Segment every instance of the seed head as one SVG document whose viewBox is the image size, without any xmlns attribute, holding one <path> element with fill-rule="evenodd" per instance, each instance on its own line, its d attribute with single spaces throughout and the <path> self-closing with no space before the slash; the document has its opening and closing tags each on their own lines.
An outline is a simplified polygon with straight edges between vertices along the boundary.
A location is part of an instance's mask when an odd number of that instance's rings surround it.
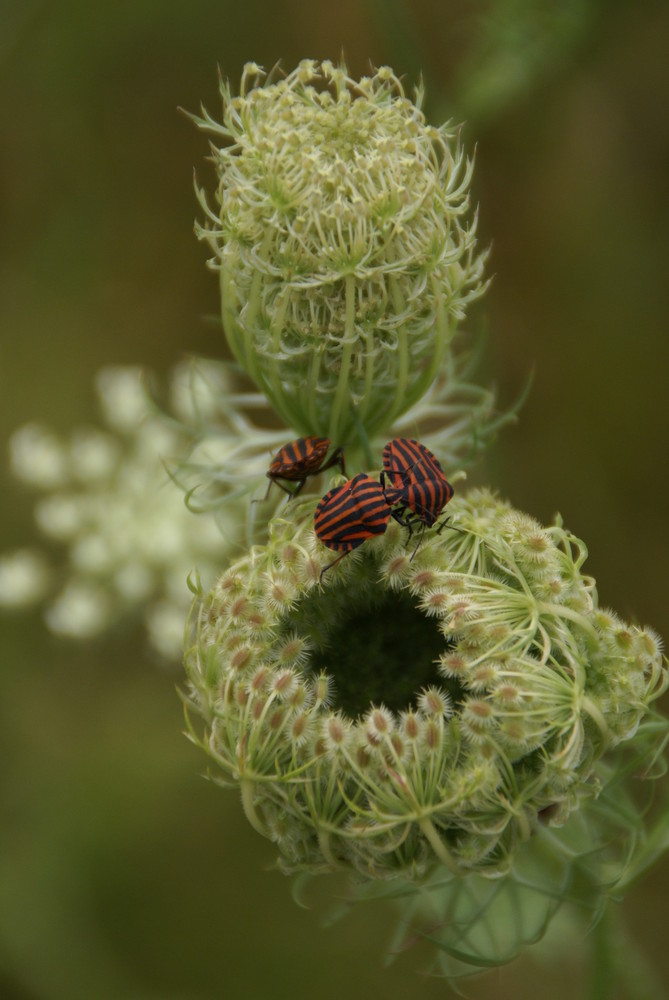
<svg viewBox="0 0 669 1000">
<path fill-rule="evenodd" d="M 370 708 L 366 716 L 366 728 L 369 741 L 372 745 L 376 745 L 386 738 L 390 736 L 394 728 L 394 721 L 393 714 L 383 706 Z"/>
<path fill-rule="evenodd" d="M 446 692 L 436 687 L 429 687 L 420 693 L 418 700 L 418 705 L 422 712 L 428 717 L 449 717 L 452 713 L 452 706 L 450 697 Z"/>
</svg>

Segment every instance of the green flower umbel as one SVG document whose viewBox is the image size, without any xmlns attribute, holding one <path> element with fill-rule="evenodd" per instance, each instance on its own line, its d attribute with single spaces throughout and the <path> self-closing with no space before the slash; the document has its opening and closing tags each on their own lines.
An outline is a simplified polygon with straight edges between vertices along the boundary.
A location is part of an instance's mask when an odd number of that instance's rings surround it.
<svg viewBox="0 0 669 1000">
<path fill-rule="evenodd" d="M 511 871 L 517 851 L 546 824 L 559 826 L 598 794 L 603 780 L 598 762 L 608 750 L 633 737 L 650 704 L 667 682 L 657 636 L 599 608 L 593 579 L 581 574 L 586 548 L 559 524 L 546 528 L 486 491 L 477 491 L 450 503 L 453 530 L 427 532 L 414 556 L 401 527 L 392 521 L 384 535 L 366 542 L 318 580 L 333 555 L 314 537 L 314 501 L 294 502 L 270 526 L 270 541 L 234 563 L 195 608 L 192 641 L 187 656 L 191 706 L 205 719 L 204 745 L 229 782 L 239 784 L 246 813 L 254 827 L 276 843 L 287 870 L 347 868 L 371 877 L 425 878 L 439 866 L 449 877 L 473 874 L 496 876 Z"/>
<path fill-rule="evenodd" d="M 484 254 L 476 253 L 475 220 L 470 210 L 469 189 L 472 168 L 451 130 L 427 125 L 420 109 L 423 91 L 418 90 L 415 104 L 405 97 L 401 83 L 387 67 L 357 82 L 349 77 L 345 67 L 305 60 L 282 81 L 255 86 L 262 72 L 253 64 L 246 66 L 238 98 L 222 83 L 223 123 L 218 125 L 207 113 L 196 124 L 214 134 L 213 158 L 218 178 L 214 208 L 209 208 L 203 191 L 197 191 L 208 218 L 199 232 L 214 247 L 214 265 L 219 269 L 224 329 L 233 353 L 290 427 L 304 434 L 326 435 L 336 444 L 348 444 L 388 426 L 422 396 L 439 371 L 466 304 L 482 293 Z"/>
</svg>

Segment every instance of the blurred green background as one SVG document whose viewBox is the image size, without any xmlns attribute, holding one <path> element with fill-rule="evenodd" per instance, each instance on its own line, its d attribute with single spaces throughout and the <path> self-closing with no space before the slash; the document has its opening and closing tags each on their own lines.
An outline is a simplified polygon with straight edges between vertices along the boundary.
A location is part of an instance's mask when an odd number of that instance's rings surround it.
<svg viewBox="0 0 669 1000">
<path fill-rule="evenodd" d="M 475 184 L 483 243 L 492 242 L 493 286 L 468 323 L 489 330 L 482 378 L 496 382 L 502 405 L 514 399 L 533 365 L 535 382 L 518 426 L 506 431 L 469 479 L 494 485 L 520 507 L 547 521 L 559 509 L 572 530 L 587 541 L 602 603 L 668 634 L 666 570 L 669 557 L 667 407 L 669 284 L 669 76 L 666 68 L 669 4 L 658 2 L 495 0 L 423 2 L 341 0 L 337 3 L 121 0 L 104 6 L 82 1 L 1 0 L 0 19 L 0 438 L 33 418 L 63 431 L 98 419 L 92 377 L 102 364 L 140 363 L 163 373 L 186 352 L 218 356 L 223 338 L 208 318 L 217 311 L 217 286 L 191 230 L 196 211 L 191 169 L 208 178 L 205 140 L 176 108 L 219 110 L 216 67 L 235 82 L 246 60 L 290 68 L 303 56 L 338 59 L 342 51 L 355 76 L 386 62 L 412 82 L 423 71 L 431 120 L 467 119 L 466 142 L 478 148 Z M 138 630 L 95 643 L 78 645 L 47 635 L 37 612 L 2 617 L 0 900 L 0 995 L 7 1000 L 297 998 L 449 996 L 445 983 L 415 976 L 418 955 L 403 955 L 387 970 L 380 959 L 392 922 L 387 911 L 369 906 L 326 930 L 320 924 L 332 886 L 317 887 L 311 912 L 294 905 L 288 880 L 269 870 L 273 850 L 246 825 L 235 792 L 223 793 L 199 777 L 205 761 L 183 738 L 177 677 L 158 667 Z M 577 997 L 588 976 L 578 951 L 547 972 L 532 954 L 465 987 L 472 997 Z M 666 929 L 669 858 L 624 901 L 626 922 L 662 981 L 669 981 Z M 0 551 L 35 540 L 31 494 L 4 476 Z"/>
</svg>

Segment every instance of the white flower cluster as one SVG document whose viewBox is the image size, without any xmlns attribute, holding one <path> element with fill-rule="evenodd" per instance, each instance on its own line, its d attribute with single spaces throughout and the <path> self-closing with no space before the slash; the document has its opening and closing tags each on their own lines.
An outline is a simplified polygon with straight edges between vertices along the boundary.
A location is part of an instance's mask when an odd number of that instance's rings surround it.
<svg viewBox="0 0 669 1000">
<path fill-rule="evenodd" d="M 224 512 L 193 514 L 184 501 L 184 490 L 169 477 L 167 462 L 178 460 L 195 445 L 197 458 L 205 456 L 210 467 L 226 450 L 226 439 L 198 439 L 198 426 L 221 411 L 228 387 L 224 385 L 220 366 L 183 363 L 171 372 L 171 417 L 159 411 L 148 392 L 141 369 L 133 367 L 106 368 L 98 373 L 97 388 L 106 428 L 79 428 L 66 441 L 43 426 L 32 424 L 17 430 L 10 442 L 13 475 L 42 494 L 34 509 L 38 526 L 49 541 L 61 547 L 60 558 L 51 561 L 44 552 L 23 549 L 0 556 L 0 605 L 11 608 L 25 607 L 46 597 L 45 620 L 52 632 L 80 639 L 96 636 L 120 620 L 141 611 L 151 645 L 163 656 L 174 660 L 181 657 L 184 623 L 191 597 L 186 578 L 195 569 L 205 580 L 213 580 L 230 545 Z"/>
</svg>

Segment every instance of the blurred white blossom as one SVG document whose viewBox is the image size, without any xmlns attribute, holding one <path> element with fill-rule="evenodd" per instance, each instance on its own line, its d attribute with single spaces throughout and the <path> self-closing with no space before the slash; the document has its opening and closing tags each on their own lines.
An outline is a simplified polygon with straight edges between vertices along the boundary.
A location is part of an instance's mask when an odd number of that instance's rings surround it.
<svg viewBox="0 0 669 1000">
<path fill-rule="evenodd" d="M 139 424 L 149 413 L 149 402 L 147 393 L 143 380 L 143 371 L 140 367 L 120 366 L 110 366 L 99 370 L 95 381 L 104 420 L 114 430 L 133 433 Z"/>
<path fill-rule="evenodd" d="M 143 615 L 150 642 L 163 657 L 180 658 L 185 620 L 192 596 L 185 581 L 194 569 L 202 579 L 212 583 L 236 532 L 224 530 L 231 516 L 234 524 L 244 519 L 230 510 L 193 512 L 185 503 L 184 488 L 198 488 L 197 466 L 184 474 L 189 483 L 179 486 L 168 471 L 168 464 L 178 468 L 189 453 L 207 454 L 209 462 L 232 451 L 236 427 L 228 426 L 228 439 L 201 440 L 203 418 L 210 422 L 221 409 L 217 398 L 227 390 L 220 365 L 203 363 L 178 365 L 172 374 L 170 392 L 173 414 L 163 413 L 151 397 L 141 368 L 112 366 L 97 373 L 96 384 L 106 428 L 78 428 L 66 439 L 35 423 L 19 429 L 9 442 L 13 475 L 42 494 L 35 506 L 36 523 L 48 541 L 61 548 L 57 557 L 50 560 L 46 553 L 20 550 L 0 558 L 0 605 L 17 609 L 49 597 L 44 616 L 50 631 L 81 640 L 98 635 L 125 617 Z"/>
<path fill-rule="evenodd" d="M 24 549 L 0 557 L 0 606 L 11 608 L 18 608 L 31 605 L 43 596 L 49 585 L 49 567 L 41 552 Z"/>
<path fill-rule="evenodd" d="M 145 623 L 151 644 L 165 659 L 180 659 L 183 651 L 184 633 L 184 620 L 183 607 L 177 602 L 166 600 L 152 604 L 147 610 L 145 616 Z"/>
<path fill-rule="evenodd" d="M 105 629 L 110 622 L 112 610 L 110 600 L 103 590 L 89 580 L 79 579 L 71 579 L 45 611 L 45 620 L 48 626 L 54 633 L 81 639 L 91 638 Z"/>
<path fill-rule="evenodd" d="M 10 443 L 10 467 L 15 476 L 30 485 L 46 490 L 58 488 L 67 480 L 69 474 L 67 453 L 65 448 L 51 431 L 36 424 L 30 424 L 23 427 L 14 434 Z"/>
</svg>

